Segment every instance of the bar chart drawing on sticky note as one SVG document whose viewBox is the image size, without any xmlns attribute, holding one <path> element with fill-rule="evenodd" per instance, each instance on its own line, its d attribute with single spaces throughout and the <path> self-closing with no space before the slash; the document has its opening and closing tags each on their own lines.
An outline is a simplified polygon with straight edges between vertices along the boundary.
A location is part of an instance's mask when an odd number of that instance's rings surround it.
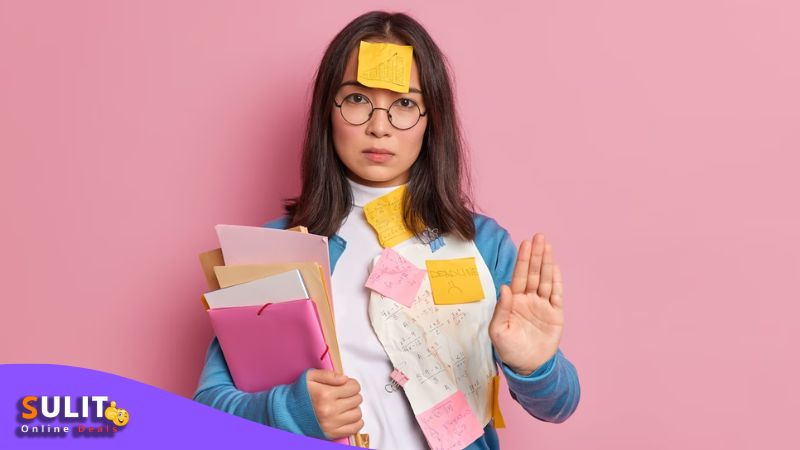
<svg viewBox="0 0 800 450">
<path fill-rule="evenodd" d="M 413 58 L 413 47 L 411 46 L 388 43 L 374 43 L 361 41 L 359 46 L 357 76 L 357 81 L 366 86 L 376 88 L 383 88 L 405 93 L 409 92 L 411 69 Z"/>
<path fill-rule="evenodd" d="M 404 61 L 400 59 L 397 53 L 394 53 L 389 59 L 384 61 L 361 73 L 361 76 L 370 80 L 381 80 L 400 85 L 404 84 L 402 75 L 405 71 Z"/>
</svg>

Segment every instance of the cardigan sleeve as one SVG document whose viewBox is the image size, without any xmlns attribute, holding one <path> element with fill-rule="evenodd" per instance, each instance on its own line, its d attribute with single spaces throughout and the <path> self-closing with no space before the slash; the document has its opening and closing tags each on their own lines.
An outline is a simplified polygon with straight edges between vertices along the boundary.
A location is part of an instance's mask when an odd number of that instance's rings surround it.
<svg viewBox="0 0 800 450">
<path fill-rule="evenodd" d="M 495 349 L 494 354 L 496 360 L 507 380 L 511 396 L 532 416 L 545 422 L 561 423 L 571 416 L 577 408 L 580 398 L 580 385 L 577 372 L 574 366 L 559 348 L 552 357 L 528 376 L 519 375 L 501 361 Z M 496 290 L 496 297 L 498 297 L 501 284 L 510 284 L 517 255 L 516 247 L 507 231 L 490 218 L 476 214 L 476 235 L 475 242 L 491 271 Z"/>
</svg>

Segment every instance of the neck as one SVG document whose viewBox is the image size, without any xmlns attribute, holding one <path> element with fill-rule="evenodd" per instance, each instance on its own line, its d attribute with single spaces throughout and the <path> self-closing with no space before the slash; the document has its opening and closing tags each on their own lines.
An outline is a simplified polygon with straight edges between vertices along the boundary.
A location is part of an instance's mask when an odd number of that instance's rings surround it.
<svg viewBox="0 0 800 450">
<path fill-rule="evenodd" d="M 347 180 L 353 195 L 353 206 L 362 207 L 374 199 L 388 194 L 403 185 L 383 186 L 371 186 L 362 184 L 347 177 Z"/>
</svg>

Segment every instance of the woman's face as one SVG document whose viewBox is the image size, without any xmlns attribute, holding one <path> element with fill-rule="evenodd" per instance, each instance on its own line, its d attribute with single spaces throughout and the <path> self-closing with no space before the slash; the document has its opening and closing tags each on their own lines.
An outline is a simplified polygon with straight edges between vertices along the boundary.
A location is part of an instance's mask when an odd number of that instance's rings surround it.
<svg viewBox="0 0 800 450">
<path fill-rule="evenodd" d="M 359 183 L 374 187 L 384 187 L 401 185 L 408 181 L 410 168 L 416 160 L 421 150 L 423 139 L 427 124 L 427 116 L 421 116 L 416 125 L 406 130 L 399 130 L 390 123 L 386 110 L 375 109 L 371 117 L 365 124 L 353 125 L 344 119 L 339 109 L 335 105 L 331 105 L 332 130 L 334 146 L 337 154 L 347 169 L 348 177 Z M 358 61 L 357 48 L 350 54 L 343 78 L 335 97 L 336 103 L 340 104 L 344 101 L 363 103 L 367 97 L 374 108 L 388 108 L 398 99 L 409 99 L 418 105 L 421 112 L 427 111 L 422 96 L 418 70 L 416 63 L 412 62 L 409 93 L 400 93 L 385 89 L 365 87 L 357 82 L 357 69 Z M 409 101 L 401 101 L 402 106 L 412 105 Z"/>
</svg>

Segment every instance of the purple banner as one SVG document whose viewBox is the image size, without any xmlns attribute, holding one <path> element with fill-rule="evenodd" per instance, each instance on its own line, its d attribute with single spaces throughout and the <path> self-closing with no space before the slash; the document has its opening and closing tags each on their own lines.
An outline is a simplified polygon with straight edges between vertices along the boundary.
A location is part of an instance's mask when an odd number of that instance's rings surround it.
<svg viewBox="0 0 800 450">
<path fill-rule="evenodd" d="M 120 448 L 125 449 L 160 448 L 173 444 L 181 448 L 291 448 L 328 449 L 345 448 L 336 444 L 293 434 L 234 416 L 180 396 L 134 380 L 90 369 L 58 365 L 13 364 L 0 366 L 0 449 L 55 448 Z"/>
</svg>

